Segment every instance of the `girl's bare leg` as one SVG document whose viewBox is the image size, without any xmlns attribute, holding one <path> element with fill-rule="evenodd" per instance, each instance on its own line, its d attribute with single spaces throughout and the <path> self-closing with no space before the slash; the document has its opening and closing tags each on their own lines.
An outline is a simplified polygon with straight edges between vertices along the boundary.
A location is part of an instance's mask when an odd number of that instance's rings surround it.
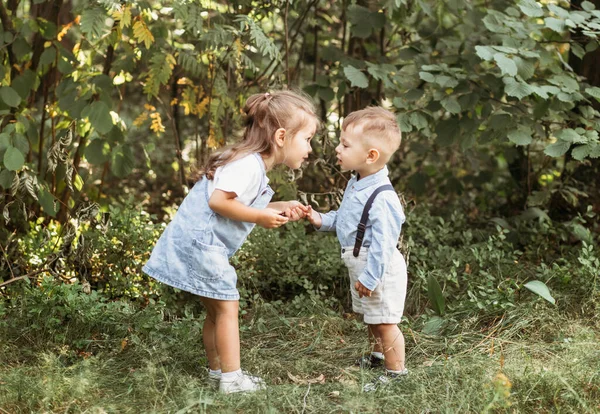
<svg viewBox="0 0 600 414">
<path fill-rule="evenodd" d="M 239 330 L 238 317 L 239 301 L 227 301 L 208 298 L 202 298 L 202 302 L 207 306 L 207 309 L 212 309 L 214 318 L 214 335 L 212 336 L 216 350 L 217 363 L 214 365 L 216 368 L 211 365 L 211 369 L 218 369 L 220 367 L 223 373 L 237 371 L 240 367 L 240 351 Z M 205 345 L 210 366 L 211 363 L 211 356 L 209 356 L 209 348 L 205 339 Z M 210 335 L 208 338 L 208 345 L 212 344 Z M 211 328 L 209 323 L 209 329 Z"/>
<path fill-rule="evenodd" d="M 207 310 L 207 315 L 203 327 L 202 337 L 209 364 L 209 368 L 212 370 L 219 370 L 221 367 L 216 345 L 216 328 L 215 324 L 216 320 L 215 311 L 211 303 L 204 301 L 208 298 L 200 298 Z"/>
</svg>

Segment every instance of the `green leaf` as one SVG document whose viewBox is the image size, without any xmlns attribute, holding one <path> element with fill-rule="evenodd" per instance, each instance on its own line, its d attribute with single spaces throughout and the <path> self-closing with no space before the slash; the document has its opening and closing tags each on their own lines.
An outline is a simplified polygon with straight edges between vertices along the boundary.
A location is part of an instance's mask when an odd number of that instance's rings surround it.
<svg viewBox="0 0 600 414">
<path fill-rule="evenodd" d="M 586 11 L 590 11 L 595 10 L 595 6 L 594 3 L 591 2 L 586 0 L 581 3 L 581 7 Z"/>
<path fill-rule="evenodd" d="M 428 286 L 427 293 L 433 309 L 439 317 L 444 315 L 445 309 L 445 301 L 442 290 L 438 282 L 434 276 L 431 273 L 428 278 Z"/>
<path fill-rule="evenodd" d="M 91 164 L 100 165 L 104 163 L 110 159 L 111 149 L 110 151 L 110 146 L 106 140 L 102 139 L 93 139 L 87 146 L 84 153 L 86 158 Z"/>
<path fill-rule="evenodd" d="M 580 145 L 578 146 L 572 150 L 571 154 L 575 160 L 581 161 L 583 160 L 590 155 L 592 149 L 592 145 Z"/>
<path fill-rule="evenodd" d="M 521 129 L 514 130 L 508 133 L 509 140 L 517 145 L 529 145 L 532 141 L 532 132 L 530 129 L 520 128 Z"/>
<path fill-rule="evenodd" d="M 0 187 L 1 187 L 6 190 L 10 188 L 13 181 L 14 180 L 15 172 L 7 169 L 3 169 L 0 173 Z"/>
<path fill-rule="evenodd" d="M 523 12 L 526 15 L 530 17 L 540 17 L 544 15 L 543 9 L 536 1 L 532 0 L 521 0 L 519 3 L 519 7 Z"/>
<path fill-rule="evenodd" d="M 419 130 L 424 128 L 427 127 L 428 123 L 427 119 L 421 113 L 417 112 L 412 112 L 409 116 L 410 123 L 415 126 L 416 129 Z"/>
<path fill-rule="evenodd" d="M 600 88 L 598 87 L 590 87 L 585 89 L 585 92 L 596 99 L 596 100 L 600 101 Z"/>
<path fill-rule="evenodd" d="M 506 78 L 505 81 L 506 85 L 505 86 L 505 91 L 507 95 L 517 97 L 518 99 L 522 99 L 527 96 L 533 93 L 533 89 L 527 84 L 523 82 L 518 81 L 513 78 Z"/>
<path fill-rule="evenodd" d="M 501 70 L 503 75 L 516 76 L 518 72 L 517 66 L 513 60 L 502 53 L 497 53 L 494 55 L 494 59 Z"/>
<path fill-rule="evenodd" d="M 112 157 L 111 170 L 115 176 L 120 177 L 124 177 L 128 175 L 133 169 L 135 160 L 130 146 L 123 144 L 115 147 L 112 151 Z"/>
<path fill-rule="evenodd" d="M 409 115 L 405 113 L 399 113 L 396 118 L 399 126 L 402 133 L 407 133 L 412 131 L 413 127 L 410 121 Z"/>
<path fill-rule="evenodd" d="M 355 87 L 364 88 L 368 87 L 369 82 L 365 74 L 358 69 L 350 65 L 344 67 L 344 73 L 347 79 L 351 82 L 351 86 Z"/>
<path fill-rule="evenodd" d="M 537 280 L 527 282 L 524 287 L 551 303 L 555 305 L 555 299 L 551 295 L 549 290 L 545 283 Z"/>
<path fill-rule="evenodd" d="M 535 71 L 535 64 L 525 59 L 521 58 L 517 56 L 514 60 L 517 66 L 518 71 L 518 75 L 524 80 L 530 79 L 534 75 Z"/>
<path fill-rule="evenodd" d="M 38 191 L 38 199 L 40 204 L 45 212 L 50 216 L 55 217 L 58 212 L 59 208 L 56 198 L 45 188 L 41 187 Z"/>
<path fill-rule="evenodd" d="M 565 24 L 563 20 L 551 17 L 547 17 L 549 18 L 545 18 L 545 26 L 550 29 L 558 33 L 562 33 L 564 30 Z"/>
<path fill-rule="evenodd" d="M 419 73 L 419 77 L 423 80 L 427 82 L 431 83 L 435 82 L 435 75 L 432 74 L 428 72 L 422 72 L 424 71 L 420 72 Z"/>
<path fill-rule="evenodd" d="M 4 164 L 7 169 L 12 171 L 16 171 L 22 168 L 25 162 L 25 159 L 22 153 L 15 147 L 9 146 L 6 151 L 4 155 Z"/>
<path fill-rule="evenodd" d="M 90 105 L 89 114 L 89 119 L 92 125 L 100 134 L 104 134 L 110 131 L 113 127 L 112 116 L 111 118 L 109 107 L 102 101 L 95 101 Z"/>
<path fill-rule="evenodd" d="M 544 149 L 544 153 L 549 156 L 554 158 L 559 157 L 563 155 L 567 152 L 571 145 L 569 142 L 561 141 L 563 140 L 558 140 L 558 141 L 548 146 Z"/>
<path fill-rule="evenodd" d="M 408 178 L 408 187 L 417 195 L 421 195 L 425 194 L 426 190 L 426 185 L 428 180 L 428 176 L 421 172 L 416 172 Z"/>
<path fill-rule="evenodd" d="M 460 125 L 458 119 L 453 117 L 446 120 L 440 121 L 436 127 L 435 131 L 438 137 L 437 138 L 438 143 L 442 146 L 449 146 L 453 143 L 460 132 Z"/>
<path fill-rule="evenodd" d="M 581 142 L 581 137 L 575 130 L 568 128 L 556 132 L 555 134 L 554 134 L 557 138 L 566 142 Z"/>
<path fill-rule="evenodd" d="M 77 191 L 81 191 L 82 187 L 83 189 L 84 182 L 82 178 L 79 174 L 75 174 L 74 187 L 75 187 Z"/>
<path fill-rule="evenodd" d="M 486 61 L 489 61 L 493 59 L 495 51 L 491 47 L 487 46 L 483 46 L 477 45 L 479 46 L 475 46 L 476 52 L 477 55 L 482 59 Z"/>
<path fill-rule="evenodd" d="M 108 16 L 102 7 L 89 7 L 84 9 L 81 15 L 80 26 L 82 31 L 88 38 L 92 38 L 101 37 L 106 29 L 105 22 Z"/>
<path fill-rule="evenodd" d="M 424 325 L 422 329 L 422 332 L 427 335 L 439 335 L 443 327 L 444 323 L 444 319 L 438 316 L 434 316 L 428 320 Z"/>
<path fill-rule="evenodd" d="M 39 63 L 42 65 L 50 65 L 54 63 L 56 56 L 56 50 L 53 46 L 46 48 L 40 57 L 40 59 Z"/>
<path fill-rule="evenodd" d="M 13 88 L 9 86 L 5 86 L 0 88 L 0 97 L 4 103 L 5 103 L 9 106 L 14 107 L 18 107 L 21 102 L 21 98 L 17 92 Z"/>
<path fill-rule="evenodd" d="M 448 98 L 445 98 L 441 101 L 441 105 L 449 112 L 455 114 L 457 114 L 461 112 L 461 107 L 456 98 L 452 97 L 446 97 Z"/>
<path fill-rule="evenodd" d="M 22 99 L 26 99 L 29 95 L 30 91 L 35 89 L 36 77 L 33 71 L 27 69 L 20 75 L 15 78 L 11 84 L 11 86 L 19 95 Z"/>
</svg>

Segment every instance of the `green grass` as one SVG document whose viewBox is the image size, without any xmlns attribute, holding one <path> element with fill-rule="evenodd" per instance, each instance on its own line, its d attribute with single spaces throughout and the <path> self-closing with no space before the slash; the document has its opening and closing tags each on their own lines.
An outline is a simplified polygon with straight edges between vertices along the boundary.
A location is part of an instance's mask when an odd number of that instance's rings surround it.
<svg viewBox="0 0 600 414">
<path fill-rule="evenodd" d="M 497 318 L 472 318 L 453 322 L 451 333 L 441 336 L 426 336 L 408 323 L 402 325 L 406 340 L 409 376 L 398 383 L 372 394 L 361 393 L 361 386 L 379 373 L 358 370 L 352 362 L 367 349 L 365 328 L 353 318 L 322 315 L 295 317 L 282 314 L 281 309 L 263 305 L 246 314 L 242 323 L 242 359 L 244 368 L 265 378 L 269 386 L 266 391 L 248 395 L 221 395 L 208 388 L 206 381 L 206 362 L 201 344 L 201 320 L 197 318 L 172 319 L 164 317 L 160 309 L 150 307 L 142 311 L 125 306 L 108 306 L 92 318 L 67 318 L 61 325 L 39 326 L 31 314 L 1 324 L 0 413 L 49 412 L 63 413 L 216 412 L 304 413 L 457 412 L 600 412 L 600 327 L 596 318 L 567 315 L 540 302 L 528 308 Z M 324 383 L 307 383 L 323 375 Z"/>
</svg>

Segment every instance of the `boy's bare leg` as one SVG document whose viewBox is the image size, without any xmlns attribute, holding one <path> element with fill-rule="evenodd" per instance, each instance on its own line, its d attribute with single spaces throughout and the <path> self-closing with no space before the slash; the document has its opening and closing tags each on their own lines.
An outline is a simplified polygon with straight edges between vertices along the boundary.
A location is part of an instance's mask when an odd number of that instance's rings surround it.
<svg viewBox="0 0 600 414">
<path fill-rule="evenodd" d="M 381 337 L 378 337 L 375 332 L 372 326 L 373 325 L 367 325 L 368 329 L 368 335 L 369 341 L 371 345 L 371 350 L 372 352 L 376 352 L 383 353 L 383 350 Z"/>
<path fill-rule="evenodd" d="M 373 325 L 375 335 L 379 334 L 382 341 L 383 349 L 383 353 L 385 357 L 385 366 L 387 370 L 396 371 L 402 371 L 405 367 L 405 343 L 404 338 L 400 330 L 396 324 L 380 324 L 378 325 Z"/>
<path fill-rule="evenodd" d="M 226 301 L 207 298 L 202 297 L 202 301 L 208 308 L 213 310 L 214 320 L 214 343 L 216 347 L 216 352 L 219 364 L 214 366 L 220 367 L 223 373 L 237 371 L 240 367 L 240 351 L 239 328 L 238 317 L 239 301 Z M 207 346 L 207 357 L 209 351 Z M 211 360 L 209 355 L 209 365 Z"/>
<path fill-rule="evenodd" d="M 207 310 L 207 315 L 203 327 L 203 331 L 202 333 L 204 346 L 210 369 L 215 371 L 220 369 L 220 365 L 219 356 L 217 351 L 215 333 L 216 333 L 215 320 L 215 311 L 211 305 L 201 299 Z"/>
</svg>

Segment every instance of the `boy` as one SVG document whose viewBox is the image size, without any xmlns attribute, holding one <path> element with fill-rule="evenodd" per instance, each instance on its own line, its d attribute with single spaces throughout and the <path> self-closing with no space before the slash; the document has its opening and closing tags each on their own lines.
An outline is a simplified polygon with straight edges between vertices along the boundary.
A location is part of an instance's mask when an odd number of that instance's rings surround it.
<svg viewBox="0 0 600 414">
<path fill-rule="evenodd" d="M 406 293 L 407 275 L 405 260 L 396 247 L 405 217 L 399 199 L 388 178 L 387 162 L 400 145 L 401 134 L 394 115 L 381 107 L 370 107 L 350 113 L 344 120 L 339 144 L 336 148 L 338 162 L 343 170 L 352 170 L 356 172 L 347 185 L 342 202 L 338 210 L 322 214 L 310 209 L 306 217 L 318 231 L 336 231 L 341 247 L 342 258 L 349 271 L 353 310 L 364 315 L 364 321 L 368 327 L 369 338 L 373 347 L 370 356 L 363 357 L 357 362 L 363 367 L 374 367 L 385 365 L 386 373 L 364 387 L 364 391 L 372 391 L 382 384 L 406 375 L 404 338 L 397 325 L 401 321 Z M 375 192 L 370 211 L 363 214 L 366 205 Z M 379 188 L 387 184 L 388 188 Z"/>
</svg>

